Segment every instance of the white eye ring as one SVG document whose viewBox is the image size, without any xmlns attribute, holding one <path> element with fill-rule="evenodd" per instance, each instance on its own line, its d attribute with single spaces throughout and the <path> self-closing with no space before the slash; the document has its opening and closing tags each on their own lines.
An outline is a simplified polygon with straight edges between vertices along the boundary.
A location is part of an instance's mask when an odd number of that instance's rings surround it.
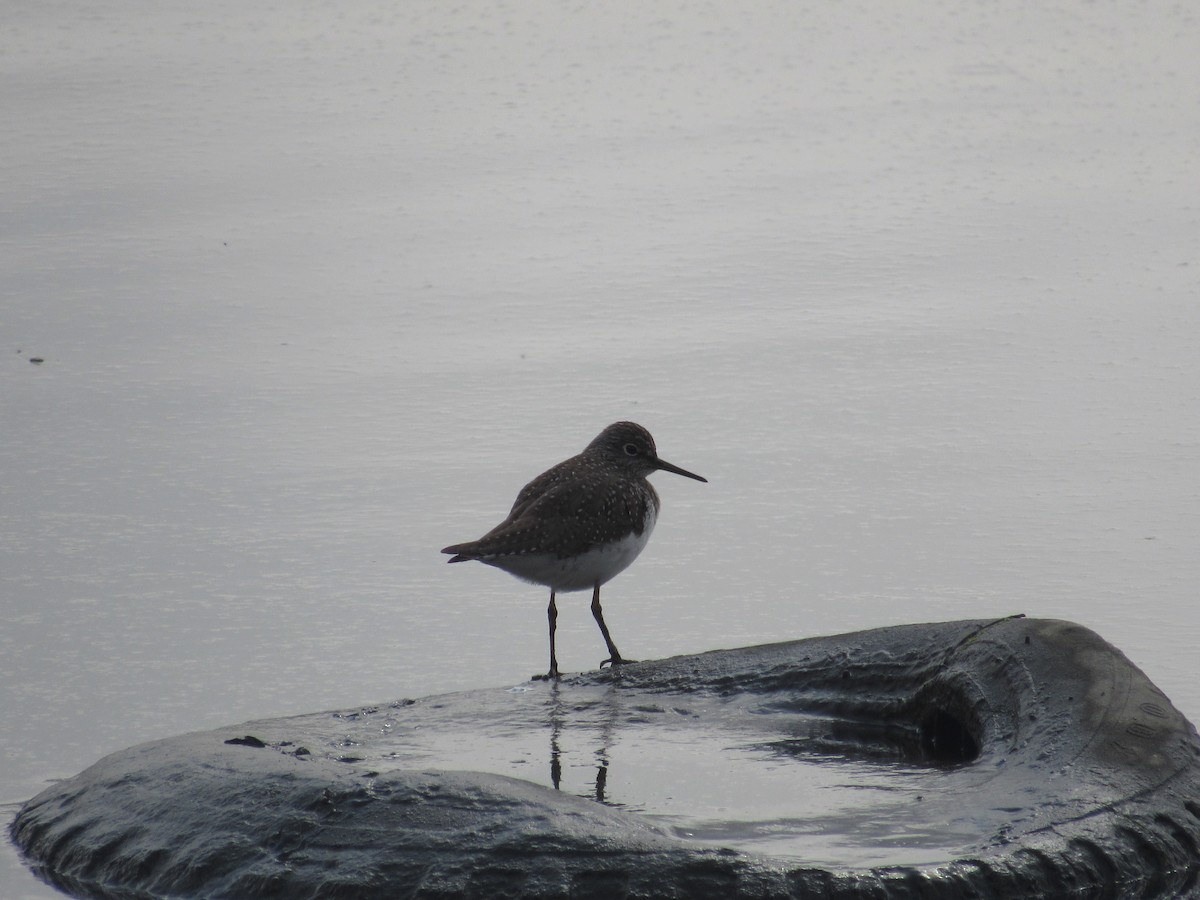
<svg viewBox="0 0 1200 900">
<path fill-rule="evenodd" d="M 638 450 L 637 446 L 632 443 L 626 443 L 623 448 L 625 453 L 630 456 L 638 456 Z"/>
</svg>

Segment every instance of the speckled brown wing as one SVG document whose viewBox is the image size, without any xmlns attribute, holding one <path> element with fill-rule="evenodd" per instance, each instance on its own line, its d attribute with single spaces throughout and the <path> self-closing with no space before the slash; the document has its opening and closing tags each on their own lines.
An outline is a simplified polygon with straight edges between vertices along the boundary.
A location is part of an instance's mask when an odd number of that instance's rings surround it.
<svg viewBox="0 0 1200 900">
<path fill-rule="evenodd" d="M 648 482 L 641 480 L 637 490 L 630 490 L 630 483 L 597 467 L 580 472 L 577 466 L 570 481 L 559 477 L 554 467 L 525 488 L 509 517 L 478 540 L 445 548 L 456 555 L 451 561 L 492 558 L 530 553 L 548 554 L 563 558 L 584 552 L 589 548 L 614 541 L 630 533 L 641 534 L 651 505 L 657 514 L 658 498 Z"/>
<path fill-rule="evenodd" d="M 559 463 L 547 470 L 525 485 L 518 494 L 505 522 L 510 522 L 524 514 L 532 503 L 550 491 L 573 479 L 578 472 L 585 469 L 587 465 L 576 456 Z"/>
</svg>

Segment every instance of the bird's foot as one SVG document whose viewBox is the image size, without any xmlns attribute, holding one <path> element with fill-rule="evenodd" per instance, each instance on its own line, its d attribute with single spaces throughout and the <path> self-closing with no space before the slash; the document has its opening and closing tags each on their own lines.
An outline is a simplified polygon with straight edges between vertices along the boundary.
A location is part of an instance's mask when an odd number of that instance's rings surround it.
<svg viewBox="0 0 1200 900">
<path fill-rule="evenodd" d="M 555 668 L 544 674 L 534 674 L 531 678 L 532 681 L 557 681 L 561 678 L 559 671 Z"/>
<path fill-rule="evenodd" d="M 629 660 L 619 656 L 615 656 L 604 660 L 600 663 L 600 669 L 604 669 L 606 665 L 614 667 L 621 665 L 628 664 L 636 662 L 636 660 Z"/>
</svg>

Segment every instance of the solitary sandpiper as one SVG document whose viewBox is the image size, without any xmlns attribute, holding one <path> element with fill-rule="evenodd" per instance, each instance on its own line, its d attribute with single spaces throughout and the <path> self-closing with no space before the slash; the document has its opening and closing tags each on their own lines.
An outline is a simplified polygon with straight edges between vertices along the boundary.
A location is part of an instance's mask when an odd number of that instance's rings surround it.
<svg viewBox="0 0 1200 900">
<path fill-rule="evenodd" d="M 506 519 L 478 540 L 445 547 L 441 552 L 453 555 L 449 563 L 476 560 L 501 569 L 521 579 L 550 587 L 548 612 L 550 652 L 549 680 L 559 676 L 555 647 L 556 593 L 593 590 L 591 610 L 605 641 L 610 656 L 600 666 L 625 664 L 603 619 L 599 588 L 629 566 L 644 548 L 657 519 L 661 500 L 645 477 L 659 469 L 704 482 L 704 478 L 658 458 L 653 438 L 645 428 L 632 422 L 618 422 L 605 428 L 581 453 L 550 468 L 523 487 Z"/>
</svg>

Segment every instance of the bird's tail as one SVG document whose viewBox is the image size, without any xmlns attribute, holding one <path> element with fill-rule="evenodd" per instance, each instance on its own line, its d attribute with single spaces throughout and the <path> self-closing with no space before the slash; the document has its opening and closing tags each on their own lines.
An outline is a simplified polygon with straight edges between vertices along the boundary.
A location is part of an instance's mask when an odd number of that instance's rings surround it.
<svg viewBox="0 0 1200 900">
<path fill-rule="evenodd" d="M 440 552 L 447 554 L 454 554 L 448 562 L 453 563 L 472 560 L 478 558 L 470 552 L 473 545 L 471 542 L 463 544 L 453 545 L 443 548 Z"/>
</svg>

